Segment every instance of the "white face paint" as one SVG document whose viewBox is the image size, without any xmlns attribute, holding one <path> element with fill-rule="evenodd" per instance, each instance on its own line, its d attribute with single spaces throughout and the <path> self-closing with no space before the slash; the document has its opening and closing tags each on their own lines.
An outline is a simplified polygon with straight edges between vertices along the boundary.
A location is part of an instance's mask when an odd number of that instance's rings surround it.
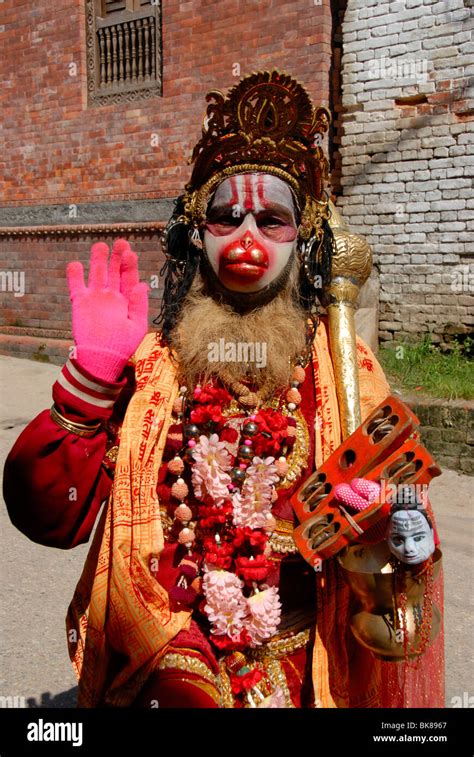
<svg viewBox="0 0 474 757">
<path fill-rule="evenodd" d="M 434 532 L 423 515 L 415 510 L 401 510 L 396 512 L 391 516 L 388 529 L 387 540 L 391 553 L 402 562 L 411 565 L 416 565 L 428 559 L 435 552 Z"/>
<path fill-rule="evenodd" d="M 238 174 L 225 180 L 218 187 L 208 210 L 206 228 L 204 236 L 204 249 L 213 271 L 226 288 L 238 292 L 258 292 L 276 279 L 281 274 L 288 262 L 296 243 L 297 229 L 293 196 L 289 186 L 277 177 L 263 173 Z"/>
</svg>

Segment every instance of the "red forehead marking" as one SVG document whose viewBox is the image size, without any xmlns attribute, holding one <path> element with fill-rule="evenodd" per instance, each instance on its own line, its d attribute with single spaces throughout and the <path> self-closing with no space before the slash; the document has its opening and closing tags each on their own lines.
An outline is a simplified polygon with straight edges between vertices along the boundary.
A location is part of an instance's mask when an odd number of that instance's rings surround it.
<svg viewBox="0 0 474 757">
<path fill-rule="evenodd" d="M 268 202 L 265 196 L 264 187 L 264 174 L 259 174 L 257 181 L 257 193 L 260 206 L 267 208 L 268 206 Z"/>
<path fill-rule="evenodd" d="M 230 178 L 231 192 L 231 203 L 232 207 L 234 207 L 238 205 L 238 195 L 237 180 L 235 176 Z"/>
<path fill-rule="evenodd" d="M 243 204 L 244 210 L 248 211 L 253 209 L 253 200 L 252 195 L 253 191 L 252 184 L 252 178 L 250 174 L 244 174 L 244 200 Z"/>
</svg>

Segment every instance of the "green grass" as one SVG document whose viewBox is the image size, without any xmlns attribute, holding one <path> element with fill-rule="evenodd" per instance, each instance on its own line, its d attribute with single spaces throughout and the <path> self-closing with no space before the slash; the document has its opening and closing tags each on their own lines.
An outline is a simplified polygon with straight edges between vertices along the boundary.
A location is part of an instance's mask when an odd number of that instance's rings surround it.
<svg viewBox="0 0 474 757">
<path fill-rule="evenodd" d="M 428 334 L 420 343 L 396 344 L 389 347 L 382 347 L 378 354 L 378 358 L 393 389 L 406 393 L 415 393 L 449 399 L 474 399 L 474 360 L 468 355 L 473 346 L 468 338 L 462 345 L 454 341 L 452 350 L 448 353 L 441 352 L 432 342 Z"/>
</svg>

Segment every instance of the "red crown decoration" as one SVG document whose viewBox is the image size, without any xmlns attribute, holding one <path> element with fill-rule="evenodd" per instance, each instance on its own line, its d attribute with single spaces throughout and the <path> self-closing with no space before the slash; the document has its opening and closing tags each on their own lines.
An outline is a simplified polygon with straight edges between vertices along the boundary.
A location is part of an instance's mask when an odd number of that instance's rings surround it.
<svg viewBox="0 0 474 757">
<path fill-rule="evenodd" d="M 194 148 L 191 160 L 194 165 L 190 181 L 186 186 L 185 215 L 194 226 L 200 226 L 204 221 L 208 200 L 218 184 L 228 176 L 238 173 L 263 172 L 274 174 L 290 184 L 303 217 L 302 222 L 305 238 L 318 225 L 317 219 L 328 205 L 323 199 L 324 180 L 328 177 L 328 165 L 321 146 L 323 134 L 327 131 L 330 121 L 329 112 L 323 107 L 314 108 L 308 94 L 302 85 L 290 76 L 274 70 L 254 73 L 244 78 L 225 95 L 219 90 L 211 91 L 206 98 L 209 103 L 203 125 L 202 137 Z"/>
</svg>

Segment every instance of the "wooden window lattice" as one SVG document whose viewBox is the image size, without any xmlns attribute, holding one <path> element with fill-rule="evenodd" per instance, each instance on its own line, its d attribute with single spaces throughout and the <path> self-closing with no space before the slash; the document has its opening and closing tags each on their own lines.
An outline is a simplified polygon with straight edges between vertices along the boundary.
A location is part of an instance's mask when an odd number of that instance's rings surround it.
<svg viewBox="0 0 474 757">
<path fill-rule="evenodd" d="M 101 90 L 125 86 L 134 86 L 139 83 L 156 81 L 156 55 L 155 46 L 156 34 L 154 17 L 146 17 L 142 19 L 126 21 L 120 24 L 115 24 L 97 29 L 100 62 L 99 75 L 99 86 Z"/>
<path fill-rule="evenodd" d="M 147 0 L 106 0 L 97 8 L 93 0 L 87 0 L 88 7 L 87 18 L 88 60 L 88 88 L 89 102 L 94 105 L 108 104 L 112 102 L 129 101 L 161 94 L 161 23 L 160 6 Z"/>
</svg>

